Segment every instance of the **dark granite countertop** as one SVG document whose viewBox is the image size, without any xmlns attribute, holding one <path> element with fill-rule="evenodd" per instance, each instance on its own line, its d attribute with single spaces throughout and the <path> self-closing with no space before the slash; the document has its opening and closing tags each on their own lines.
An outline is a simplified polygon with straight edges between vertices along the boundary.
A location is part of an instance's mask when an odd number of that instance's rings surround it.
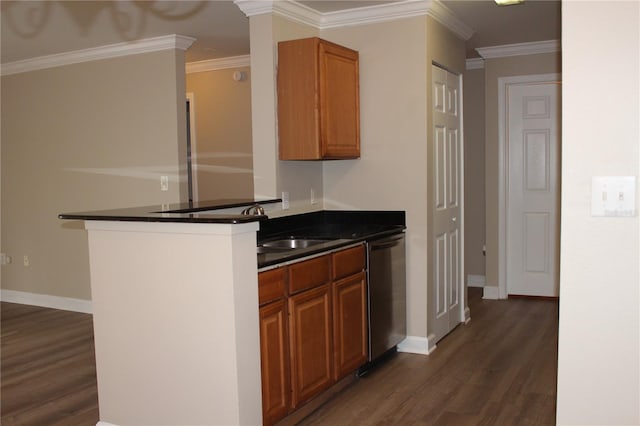
<svg viewBox="0 0 640 426">
<path fill-rule="evenodd" d="M 57 216 L 61 219 L 83 220 L 124 221 L 149 222 L 203 223 L 224 223 L 231 224 L 251 222 L 267 219 L 264 215 L 252 216 L 237 214 L 212 213 L 212 211 L 229 208 L 250 206 L 257 203 L 262 204 L 279 203 L 281 199 L 258 200 L 250 199 L 225 199 L 208 201 L 170 204 L 107 210 L 70 213 L 63 213 Z"/>
<path fill-rule="evenodd" d="M 318 239 L 323 241 L 310 247 L 284 250 L 275 250 L 257 254 L 258 267 L 262 268 L 341 248 L 357 243 L 401 232 L 405 229 L 405 211 L 360 211 L 326 210 L 273 218 L 269 218 L 265 215 L 251 216 L 236 214 L 216 214 L 214 210 L 250 206 L 257 203 L 264 204 L 281 202 L 281 199 L 261 200 L 236 200 L 219 200 L 195 203 L 183 203 L 97 211 L 70 213 L 61 213 L 59 219 L 81 220 L 186 223 L 211 223 L 234 224 L 260 221 L 260 228 L 257 234 L 258 246 L 267 241 L 290 238 Z"/>
<path fill-rule="evenodd" d="M 405 231 L 405 211 L 355 211 L 325 210 L 316 212 L 269 219 L 261 221 L 258 233 L 258 245 L 274 240 L 292 238 L 316 239 L 325 241 L 306 248 L 277 250 L 257 254 L 258 268 L 263 268 L 334 250 L 357 243 L 379 238 Z"/>
</svg>

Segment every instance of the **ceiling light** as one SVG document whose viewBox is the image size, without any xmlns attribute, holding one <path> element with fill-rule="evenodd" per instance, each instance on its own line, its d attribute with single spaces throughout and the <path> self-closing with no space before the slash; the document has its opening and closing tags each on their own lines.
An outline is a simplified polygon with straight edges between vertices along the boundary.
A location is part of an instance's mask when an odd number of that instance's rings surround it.
<svg viewBox="0 0 640 426">
<path fill-rule="evenodd" d="M 519 4 L 524 2 L 524 0 L 494 0 L 497 5 L 499 6 L 503 6 Z"/>
</svg>

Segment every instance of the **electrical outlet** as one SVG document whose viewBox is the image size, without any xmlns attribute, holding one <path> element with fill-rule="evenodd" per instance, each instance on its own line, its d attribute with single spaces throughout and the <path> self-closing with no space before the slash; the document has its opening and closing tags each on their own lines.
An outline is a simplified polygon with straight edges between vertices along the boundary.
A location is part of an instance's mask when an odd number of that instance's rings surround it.
<svg viewBox="0 0 640 426">
<path fill-rule="evenodd" d="M 166 175 L 162 175 L 160 178 L 160 183 L 161 191 L 168 191 L 169 189 L 169 183 L 168 176 Z"/>
<path fill-rule="evenodd" d="M 28 255 L 24 255 L 23 258 L 23 265 L 26 267 L 30 266 L 30 260 Z"/>
<path fill-rule="evenodd" d="M 0 265 L 7 265 L 11 263 L 12 263 L 12 257 L 4 253 L 0 253 Z"/>
<path fill-rule="evenodd" d="M 310 190 L 310 204 L 314 205 L 315 203 L 316 205 L 315 192 L 313 188 L 312 187 Z"/>
<path fill-rule="evenodd" d="M 283 191 L 282 194 L 282 209 L 285 210 L 289 209 L 290 208 L 289 197 L 289 192 Z"/>
</svg>

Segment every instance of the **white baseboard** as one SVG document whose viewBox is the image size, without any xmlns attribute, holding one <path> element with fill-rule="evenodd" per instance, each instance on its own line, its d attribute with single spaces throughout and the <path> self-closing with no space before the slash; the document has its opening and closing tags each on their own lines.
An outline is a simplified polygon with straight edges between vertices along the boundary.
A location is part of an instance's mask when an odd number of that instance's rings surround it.
<svg viewBox="0 0 640 426">
<path fill-rule="evenodd" d="M 95 425 L 98 426 L 119 426 L 111 423 L 110 423 L 102 421 L 97 421 L 99 422 Z"/>
<path fill-rule="evenodd" d="M 428 338 L 416 336 L 408 336 L 401 342 L 397 346 L 398 352 L 412 353 L 426 355 L 430 354 L 435 348 L 435 336 L 431 335 Z"/>
<path fill-rule="evenodd" d="M 500 295 L 499 288 L 495 286 L 485 286 L 483 289 L 483 299 L 489 299 L 496 300 L 500 299 Z"/>
<path fill-rule="evenodd" d="M 0 300 L 6 302 L 30 305 L 84 313 L 92 313 L 92 304 L 90 300 L 77 299 L 64 297 L 41 294 L 2 289 L 0 292 Z"/>
<path fill-rule="evenodd" d="M 486 284 L 486 277 L 483 275 L 474 275 L 470 274 L 468 275 L 467 276 L 467 286 L 470 287 L 484 287 Z"/>
</svg>

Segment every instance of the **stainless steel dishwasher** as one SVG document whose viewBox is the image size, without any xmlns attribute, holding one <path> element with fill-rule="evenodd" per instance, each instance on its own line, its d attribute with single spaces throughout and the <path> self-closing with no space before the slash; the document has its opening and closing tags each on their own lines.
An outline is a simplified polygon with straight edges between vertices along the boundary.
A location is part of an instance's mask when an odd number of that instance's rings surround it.
<svg viewBox="0 0 640 426">
<path fill-rule="evenodd" d="M 387 354 L 395 353 L 397 344 L 406 338 L 406 277 L 405 254 L 405 233 L 398 233 L 367 241 L 368 301 L 369 345 L 369 363 L 358 373 L 363 374 L 378 361 L 385 358 Z"/>
</svg>

